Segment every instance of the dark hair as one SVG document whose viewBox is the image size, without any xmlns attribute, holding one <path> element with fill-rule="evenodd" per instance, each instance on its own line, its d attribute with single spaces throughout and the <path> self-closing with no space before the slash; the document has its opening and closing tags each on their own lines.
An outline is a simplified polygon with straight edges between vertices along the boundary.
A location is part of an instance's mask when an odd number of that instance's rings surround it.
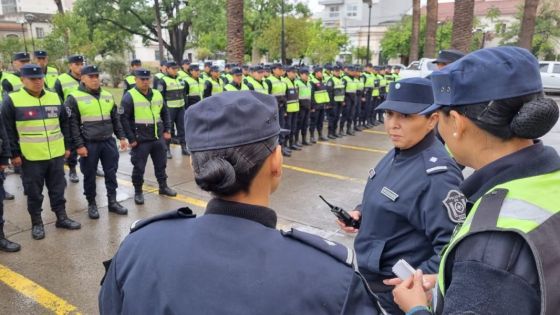
<svg viewBox="0 0 560 315">
<path fill-rule="evenodd" d="M 540 92 L 539 93 L 526 95 L 512 98 L 493 101 L 485 103 L 448 107 L 445 107 L 441 110 L 447 117 L 452 110 L 454 110 L 468 118 L 480 128 L 501 139 L 506 140 L 515 137 L 529 139 L 536 139 L 541 137 L 551 130 L 556 123 L 559 117 L 559 108 L 555 101 L 549 98 L 545 98 L 544 94 Z"/>
<path fill-rule="evenodd" d="M 193 152 L 191 156 L 194 171 L 195 181 L 200 188 L 217 196 L 224 197 L 230 196 L 242 191 L 248 192 L 250 185 L 265 161 L 274 150 L 278 142 L 278 136 L 256 143 L 230 148 L 197 152 Z"/>
</svg>

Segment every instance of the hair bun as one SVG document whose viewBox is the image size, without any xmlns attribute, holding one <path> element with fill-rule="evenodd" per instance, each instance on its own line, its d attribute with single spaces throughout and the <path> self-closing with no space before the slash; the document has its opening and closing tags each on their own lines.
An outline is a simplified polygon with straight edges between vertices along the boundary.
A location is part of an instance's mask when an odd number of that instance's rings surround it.
<svg viewBox="0 0 560 315">
<path fill-rule="evenodd" d="M 200 166 L 197 172 L 195 172 L 195 181 L 200 188 L 206 191 L 213 192 L 219 194 L 229 191 L 236 183 L 236 175 L 235 170 L 231 163 L 220 157 L 216 157 L 208 160 L 207 162 Z"/>
<path fill-rule="evenodd" d="M 510 124 L 511 131 L 518 137 L 529 139 L 536 139 L 542 137 L 552 129 L 558 120 L 559 116 L 559 108 L 555 101 L 549 98 L 544 98 L 540 97 L 532 100 L 522 106 Z"/>
</svg>

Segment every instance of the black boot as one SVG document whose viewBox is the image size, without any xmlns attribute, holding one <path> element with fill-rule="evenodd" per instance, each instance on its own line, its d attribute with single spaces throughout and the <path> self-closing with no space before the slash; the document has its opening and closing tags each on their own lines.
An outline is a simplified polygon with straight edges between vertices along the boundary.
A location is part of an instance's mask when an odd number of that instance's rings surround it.
<svg viewBox="0 0 560 315">
<path fill-rule="evenodd" d="M 176 191 L 175 191 L 168 186 L 166 182 L 163 182 L 159 184 L 159 194 L 162 195 L 173 197 L 174 197 L 177 195 Z"/>
<path fill-rule="evenodd" d="M 191 155 L 190 154 L 187 148 L 185 143 L 184 143 L 182 144 L 181 145 L 181 149 L 182 155 L 187 156 Z"/>
<path fill-rule="evenodd" d="M 141 186 L 135 186 L 135 191 L 134 200 L 135 204 L 140 205 L 144 204 L 144 200 L 143 191 Z"/>
<path fill-rule="evenodd" d="M 116 195 L 108 195 L 108 199 L 109 203 L 108 207 L 108 211 L 120 215 L 126 215 L 128 212 L 128 210 L 119 203 L 116 199 Z"/>
<path fill-rule="evenodd" d="M 291 152 L 287 147 L 283 146 L 281 148 L 282 155 L 286 157 L 291 157 Z"/>
<path fill-rule="evenodd" d="M 65 210 L 61 210 L 63 211 L 57 211 L 56 214 L 57 220 L 55 224 L 56 227 L 59 228 L 71 230 L 77 230 L 81 228 L 81 224 L 80 223 L 69 218 L 68 217 Z"/>
<path fill-rule="evenodd" d="M 167 151 L 166 156 L 167 154 L 167 159 L 172 159 L 172 156 L 170 150 L 170 145 L 171 144 L 167 143 Z"/>
<path fill-rule="evenodd" d="M 14 200 L 15 198 L 16 197 L 12 194 L 6 191 L 4 191 L 4 200 Z"/>
<path fill-rule="evenodd" d="M 339 138 L 342 138 L 345 134 L 343 130 L 343 125 L 341 125 L 341 128 L 340 126 L 339 131 L 337 135 Z"/>
<path fill-rule="evenodd" d="M 299 140 L 299 133 L 296 133 L 294 136 L 294 143 L 293 145 L 298 148 L 301 149 L 302 149 L 302 145 Z"/>
<path fill-rule="evenodd" d="M 38 240 L 42 239 L 45 237 L 45 233 L 43 224 L 41 216 L 41 214 L 36 214 L 38 215 L 33 214 L 31 218 L 32 222 L 32 228 L 31 232 L 32 236 L 33 239 Z"/>
<path fill-rule="evenodd" d="M 330 130 L 329 131 L 327 138 L 330 139 L 337 139 L 336 135 L 334 134 L 336 133 Z"/>
<path fill-rule="evenodd" d="M 79 181 L 79 179 L 76 171 L 76 167 L 74 166 L 75 167 L 70 167 L 69 174 L 69 180 L 73 183 L 78 183 Z"/>
<path fill-rule="evenodd" d="M 306 133 L 302 133 L 302 145 L 307 146 L 311 145 L 310 144 L 307 140 L 307 135 Z"/>
<path fill-rule="evenodd" d="M 301 147 L 300 146 L 296 146 L 295 143 L 294 137 L 290 135 L 289 142 L 290 145 L 289 146 L 290 150 L 300 151 L 301 149 Z"/>
<path fill-rule="evenodd" d="M 99 214 L 95 199 L 96 198 L 87 198 L 88 202 L 88 215 L 90 219 L 97 219 L 99 218 Z"/>
<path fill-rule="evenodd" d="M 0 224 L 0 251 L 9 252 L 16 252 L 20 250 L 22 248 L 19 244 L 12 242 L 5 238 L 5 235 L 3 231 L 3 224 Z"/>
<path fill-rule="evenodd" d="M 355 134 L 352 130 L 350 124 L 347 128 L 346 134 L 352 136 L 356 135 Z"/>
<path fill-rule="evenodd" d="M 313 129 L 311 132 L 310 130 L 310 140 L 312 144 L 317 143 L 317 141 L 315 137 L 315 133 Z"/>
<path fill-rule="evenodd" d="M 328 138 L 324 137 L 322 133 L 322 131 L 318 131 L 319 139 L 321 141 L 328 141 Z"/>
</svg>

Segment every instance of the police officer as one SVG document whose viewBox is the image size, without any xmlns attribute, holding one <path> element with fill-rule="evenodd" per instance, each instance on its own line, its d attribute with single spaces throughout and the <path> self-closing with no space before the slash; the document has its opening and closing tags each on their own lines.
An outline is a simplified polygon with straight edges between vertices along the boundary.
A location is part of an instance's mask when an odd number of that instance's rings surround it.
<svg viewBox="0 0 560 315">
<path fill-rule="evenodd" d="M 357 210 L 349 213 L 357 220 L 362 220 L 355 242 L 358 265 L 373 291 L 377 293 L 382 301 L 382 306 L 391 314 L 403 314 L 393 302 L 391 291 L 392 287 L 382 282 L 393 277 L 392 268 L 399 259 L 404 259 L 413 267 L 432 273 L 437 271 L 440 260 L 439 253 L 449 240 L 457 221 L 456 215 L 451 215 L 442 201 L 451 195 L 459 203 L 467 201 L 457 190 L 462 180 L 462 173 L 436 137 L 433 130 L 437 124 L 437 114 L 423 115 L 418 114 L 433 104 L 432 86 L 429 80 L 422 78 L 410 78 L 397 83 L 392 83 L 388 98 L 378 109 L 385 111 L 386 120 L 385 128 L 395 148 L 388 153 L 369 173 L 369 177 L 364 191 L 362 203 Z M 347 232 L 358 231 L 353 228 L 348 228 L 339 222 Z"/>
<path fill-rule="evenodd" d="M 364 85 L 364 90 L 363 94 L 364 98 L 364 110 L 362 113 L 360 118 L 361 126 L 367 129 L 373 127 L 372 115 L 373 105 L 373 93 L 375 86 L 375 77 L 372 63 L 368 63 L 365 68 L 365 70 L 362 74 L 361 79 Z"/>
<path fill-rule="evenodd" d="M 337 133 L 337 128 L 341 113 L 345 106 L 344 100 L 345 96 L 345 85 L 341 77 L 341 67 L 337 64 L 333 69 L 332 75 L 326 84 L 329 94 L 331 102 L 327 106 L 326 110 L 328 119 L 328 139 L 335 139 L 339 137 Z"/>
<path fill-rule="evenodd" d="M 177 75 L 180 80 L 186 80 L 184 79 L 188 76 L 190 65 L 190 60 L 186 59 L 183 59 L 181 62 L 181 70 L 180 68 Z"/>
<path fill-rule="evenodd" d="M 275 96 L 278 106 L 279 119 L 281 127 L 285 129 L 286 123 L 286 97 L 287 87 L 286 83 L 281 79 L 284 74 L 284 69 L 281 63 L 275 63 L 270 66 L 272 73 L 268 78 L 264 79 L 268 86 L 268 94 Z M 283 155 L 287 157 L 291 156 L 291 149 L 285 145 L 285 136 L 281 135 L 280 143 L 282 146 L 282 151 Z"/>
<path fill-rule="evenodd" d="M 225 64 L 225 66 L 222 75 L 221 73 L 221 78 L 224 83 L 224 86 L 231 82 L 233 78 L 232 79 L 232 74 L 231 72 L 232 68 L 237 67 L 237 65 L 235 64 L 231 64 Z"/>
<path fill-rule="evenodd" d="M 220 76 L 220 71 L 218 66 L 212 66 L 210 69 L 210 73 L 207 79 L 205 80 L 203 94 L 203 98 L 206 98 L 224 92 L 224 83 Z"/>
<path fill-rule="evenodd" d="M 35 240 L 44 238 L 45 234 L 41 216 L 43 197 L 42 192 L 45 185 L 48 190 L 51 207 L 57 218 L 56 227 L 66 229 L 80 229 L 81 225 L 66 216 L 64 192 L 66 185 L 64 175 L 64 156 L 70 156 L 70 134 L 68 128 L 67 114 L 57 94 L 44 89 L 44 75 L 40 66 L 33 64 L 29 64 L 22 67 L 20 72 L 22 77 L 23 88 L 4 97 L 1 113 L 10 142 L 12 163 L 15 167 L 22 166 L 23 176 L 23 184 L 27 198 L 27 205 L 32 221 L 32 236 Z"/>
<path fill-rule="evenodd" d="M 135 190 L 134 200 L 136 204 L 143 204 L 144 200 L 142 187 L 144 182 L 144 174 L 148 157 L 151 157 L 154 167 L 155 175 L 159 185 L 159 195 L 176 196 L 176 192 L 167 186 L 166 163 L 166 141 L 171 140 L 171 123 L 163 95 L 158 90 L 150 89 L 150 71 L 145 69 L 137 69 L 135 73 L 136 79 L 136 87 L 128 91 L 123 97 L 121 104 L 121 122 L 131 148 L 131 161 L 133 165 L 132 180 Z"/>
<path fill-rule="evenodd" d="M 291 66 L 285 68 L 286 76 L 282 78 L 287 87 L 286 92 L 286 117 L 285 128 L 291 131 L 286 140 L 285 141 L 285 146 L 292 150 L 301 150 L 302 146 L 298 144 L 299 138 L 297 125 L 300 108 L 299 99 L 299 94 L 295 80 L 297 75 L 295 68 Z"/>
<path fill-rule="evenodd" d="M 388 89 L 387 83 L 388 85 L 388 83 L 386 75 L 385 67 L 381 66 L 379 66 L 378 76 L 379 78 L 379 93 L 380 93 L 378 102 L 378 106 L 385 101 L 387 95 Z M 384 118 L 383 111 L 379 110 L 376 110 L 377 114 L 377 119 L 379 123 L 383 123 L 384 122 Z"/>
<path fill-rule="evenodd" d="M 125 135 L 120 123 L 115 102 L 111 93 L 102 89 L 99 77 L 100 70 L 94 65 L 89 65 L 82 68 L 81 75 L 81 85 L 77 90 L 70 92 L 64 104 L 70 111 L 70 126 L 72 141 L 79 157 L 80 168 L 84 178 L 84 194 L 88 203 L 88 216 L 92 219 L 99 219 L 99 214 L 96 203 L 96 175 L 98 163 L 101 162 L 105 176 L 105 186 L 107 190 L 108 206 L 108 211 L 121 215 L 126 215 L 128 211 L 116 200 L 117 180 L 116 174 L 118 166 L 119 154 L 113 134 L 120 140 L 120 150 L 126 150 L 127 146 Z"/>
<path fill-rule="evenodd" d="M 187 98 L 186 109 L 200 101 L 202 97 L 202 92 L 204 88 L 204 81 L 200 77 L 200 72 L 198 64 L 192 64 L 187 71 L 188 73 L 186 77 L 183 80 L 185 87 L 185 91 Z"/>
<path fill-rule="evenodd" d="M 245 80 L 248 76 L 249 78 L 249 67 L 250 69 L 249 65 L 245 64 L 243 64 L 241 68 L 242 68 L 243 80 L 244 83 L 245 81 Z"/>
<path fill-rule="evenodd" d="M 201 74 L 201 78 L 206 81 L 208 79 L 211 77 L 210 73 L 212 65 L 212 62 L 204 62 L 203 72 Z"/>
<path fill-rule="evenodd" d="M 133 59 L 130 63 L 130 73 L 125 77 L 124 82 L 124 92 L 128 91 L 129 90 L 134 87 L 135 81 L 134 73 L 136 69 L 141 68 L 142 64 L 141 60 L 137 59 Z"/>
<path fill-rule="evenodd" d="M 17 91 L 23 87 L 20 77 L 20 70 L 23 65 L 29 63 L 30 59 L 29 53 L 25 52 L 18 52 L 13 54 L 12 61 L 12 65 L 15 73 L 4 72 L 2 76 L 2 82 L 1 82 L 3 93 L 8 94 L 8 93 Z"/>
<path fill-rule="evenodd" d="M 231 81 L 225 85 L 224 91 L 245 91 L 250 89 L 243 83 L 243 78 L 242 69 L 238 67 L 234 67 L 230 72 L 231 76 Z"/>
<path fill-rule="evenodd" d="M 268 87 L 267 83 L 263 80 L 264 72 L 264 68 L 260 65 L 256 65 L 251 67 L 251 72 L 250 76 L 246 78 L 246 82 L 245 83 L 249 89 L 263 94 L 268 94 Z"/>
<path fill-rule="evenodd" d="M 344 106 L 341 114 L 341 118 L 339 130 L 339 133 L 343 135 L 355 135 L 352 125 L 353 119 L 355 112 L 357 104 L 357 93 L 356 95 L 357 87 L 356 82 L 353 77 L 354 66 L 349 66 L 345 69 L 347 69 L 342 77 L 345 87 L 345 93 Z"/>
<path fill-rule="evenodd" d="M 214 197 L 208 204 L 204 215 L 197 219 L 189 208 L 184 208 L 136 223 L 109 265 L 99 296 L 100 314 L 142 313 L 151 314 L 188 312 L 194 314 L 271 314 L 374 314 L 379 313 L 359 274 L 352 269 L 352 252 L 344 246 L 298 230 L 283 232 L 276 230 L 277 215 L 269 206 L 269 195 L 278 187 L 282 172 L 282 156 L 278 141 L 280 130 L 275 99 L 271 96 L 251 91 L 223 93 L 204 100 L 189 108 L 185 121 L 188 147 L 191 152 L 195 180 L 199 187 L 211 193 Z M 278 303 L 278 297 L 284 297 L 286 302 Z M 311 279 L 301 286 L 303 279 Z M 218 296 L 221 303 L 215 303 Z"/>
<path fill-rule="evenodd" d="M 431 63 L 436 64 L 438 71 L 442 69 L 446 66 L 460 59 L 466 55 L 462 52 L 458 50 L 453 49 L 449 49 L 447 50 L 443 50 L 439 51 L 438 57 Z"/>
<path fill-rule="evenodd" d="M 171 123 L 172 140 L 174 137 L 178 143 L 180 143 L 183 155 L 189 155 L 185 145 L 183 120 L 185 111 L 186 95 L 185 88 L 182 81 L 178 79 L 177 74 L 179 67 L 175 61 L 168 61 L 166 65 L 167 74 L 161 78 L 158 82 L 157 88 L 163 96 L 167 107 Z M 170 150 L 170 140 L 167 143 L 167 158 L 171 160 L 172 156 Z"/>
<path fill-rule="evenodd" d="M 307 146 L 312 144 L 308 141 L 307 134 L 309 127 L 310 116 L 311 106 L 311 82 L 309 78 L 309 69 L 306 67 L 301 67 L 298 72 L 300 76 L 296 80 L 296 84 L 298 91 L 299 103 L 300 107 L 300 111 L 298 119 L 298 126 L 297 133 L 301 135 L 301 145 Z"/>
<path fill-rule="evenodd" d="M 160 63 L 159 72 L 155 74 L 154 73 L 153 87 L 157 89 L 158 85 L 163 77 L 167 75 L 167 60 L 161 60 Z"/>
<path fill-rule="evenodd" d="M 0 251 L 9 252 L 16 252 L 22 249 L 20 245 L 7 239 L 4 233 L 4 207 L 3 203 L 5 190 L 0 189 Z M 0 137 L 1 141 L 0 162 L 0 168 L 2 171 L 9 166 L 9 159 L 11 156 L 10 139 L 9 139 L 4 127 L 4 123 L 2 119 L 0 119 Z M 0 186 L 3 186 L 4 181 L 4 177 L 0 175 Z"/>
<path fill-rule="evenodd" d="M 315 138 L 315 130 L 318 134 L 318 140 L 324 141 L 328 141 L 328 138 L 324 137 L 323 132 L 323 125 L 325 113 L 325 107 L 330 103 L 330 99 L 327 88 L 326 83 L 323 78 L 323 69 L 319 66 L 315 66 L 313 70 L 313 75 L 311 78 L 311 98 L 310 131 L 310 140 L 313 144 L 317 142 L 317 138 Z"/>
<path fill-rule="evenodd" d="M 356 104 L 354 114 L 352 118 L 353 131 L 361 133 L 362 129 L 359 125 L 359 121 L 361 114 L 364 109 L 363 107 L 365 102 L 365 98 L 363 94 L 364 88 L 364 83 L 361 78 L 362 67 L 359 65 L 355 65 L 352 73 L 352 77 L 354 81 L 356 88 Z"/>
<path fill-rule="evenodd" d="M 65 101 L 70 92 L 77 89 L 80 86 L 81 72 L 84 62 L 84 57 L 81 55 L 72 55 L 67 58 L 69 65 L 69 71 L 60 75 L 56 80 L 54 90 L 59 95 L 61 102 Z M 69 180 L 73 183 L 78 183 L 79 179 L 76 170 L 76 166 L 78 162 L 75 148 L 72 148 L 70 156 L 65 160 L 69 168 Z"/>
<path fill-rule="evenodd" d="M 53 67 L 48 66 L 48 55 L 47 51 L 43 50 L 34 51 L 34 63 L 40 65 L 43 70 L 44 75 L 45 73 L 45 87 L 50 90 L 54 92 L 54 87 L 59 74 L 57 69 Z"/>
</svg>

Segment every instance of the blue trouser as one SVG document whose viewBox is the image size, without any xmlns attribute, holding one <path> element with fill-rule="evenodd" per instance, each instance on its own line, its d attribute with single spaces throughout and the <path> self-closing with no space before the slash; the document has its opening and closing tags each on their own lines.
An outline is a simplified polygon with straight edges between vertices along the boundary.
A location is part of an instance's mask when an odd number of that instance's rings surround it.
<svg viewBox="0 0 560 315">
<path fill-rule="evenodd" d="M 164 140 L 160 139 L 156 140 L 143 142 L 138 142 L 138 145 L 131 150 L 131 163 L 133 164 L 132 181 L 135 188 L 141 188 L 144 182 L 144 175 L 148 157 L 151 157 L 154 167 L 155 176 L 159 184 L 163 184 L 167 180 L 166 169 L 167 158 L 166 157 L 166 146 Z"/>
<path fill-rule="evenodd" d="M 169 114 L 172 127 L 171 129 L 172 137 L 178 139 L 181 144 L 185 144 L 185 130 L 184 125 L 185 107 L 174 108 L 172 107 L 167 109 Z"/>
<path fill-rule="evenodd" d="M 286 107 L 284 104 L 278 103 L 279 125 L 280 124 L 281 129 L 288 129 L 286 128 L 287 118 L 286 111 Z M 284 146 L 287 141 L 287 139 L 286 135 L 281 134 L 279 138 L 280 144 Z"/>
<path fill-rule="evenodd" d="M 79 161 L 81 171 L 84 176 L 84 194 L 89 201 L 95 199 L 96 195 L 96 174 L 99 161 L 101 161 L 102 167 L 105 174 L 104 179 L 107 192 L 107 196 L 115 196 L 118 185 L 117 182 L 116 174 L 118 167 L 119 154 L 114 137 L 103 141 L 97 141 L 87 142 L 85 145 L 88 151 L 87 157 L 80 157 Z"/>
<path fill-rule="evenodd" d="M 321 105 L 316 104 L 312 106 L 314 106 L 314 110 L 311 114 L 310 131 L 312 133 L 316 130 L 321 134 L 322 134 L 323 124 L 325 113 L 325 107 L 322 103 Z"/>
<path fill-rule="evenodd" d="M 366 89 L 364 93 L 365 93 L 365 97 L 364 110 L 361 114 L 361 119 L 360 117 L 361 122 L 365 124 L 372 123 L 371 116 L 373 101 L 371 90 Z"/>
<path fill-rule="evenodd" d="M 290 135 L 288 136 L 289 140 L 289 144 L 290 146 L 293 144 L 297 134 L 298 128 L 298 121 L 299 111 L 297 112 L 287 112 L 286 115 L 286 121 L 285 128 L 289 130 L 290 130 Z"/>
<path fill-rule="evenodd" d="M 362 100 L 362 93 L 361 91 L 357 93 L 356 98 L 356 104 L 352 118 L 352 120 L 354 124 L 354 126 L 357 126 L 361 115 L 363 103 Z"/>
<path fill-rule="evenodd" d="M 308 103 L 304 105 L 303 106 L 300 102 L 300 111 L 298 117 L 298 131 L 301 135 L 303 140 L 305 140 L 306 135 L 309 128 L 310 112 L 310 104 Z"/>
<path fill-rule="evenodd" d="M 340 130 L 342 131 L 344 129 L 345 123 L 346 125 L 347 131 L 349 131 L 351 127 L 351 123 L 352 123 L 355 111 L 356 103 L 356 94 L 354 93 L 347 93 L 345 97 L 345 106 L 343 107 L 342 116 L 340 124 Z"/>
<path fill-rule="evenodd" d="M 66 164 L 71 168 L 75 168 L 78 163 L 78 157 L 77 153 L 75 149 L 72 149 L 71 152 L 70 156 L 66 159 Z"/>
<path fill-rule="evenodd" d="M 342 103 L 340 102 L 333 102 L 333 104 L 331 108 L 327 109 L 328 123 L 328 135 L 332 135 L 336 134 L 336 131 L 340 115 L 340 110 L 342 107 Z"/>
<path fill-rule="evenodd" d="M 2 232 L 1 228 L 5 221 L 4 222 L 3 216 L 4 210 L 3 203 L 4 199 L 5 191 L 3 187 L 4 181 L 4 172 L 2 172 L 2 176 L 0 176 L 0 186 L 2 187 L 0 190 L 0 233 Z"/>
</svg>

